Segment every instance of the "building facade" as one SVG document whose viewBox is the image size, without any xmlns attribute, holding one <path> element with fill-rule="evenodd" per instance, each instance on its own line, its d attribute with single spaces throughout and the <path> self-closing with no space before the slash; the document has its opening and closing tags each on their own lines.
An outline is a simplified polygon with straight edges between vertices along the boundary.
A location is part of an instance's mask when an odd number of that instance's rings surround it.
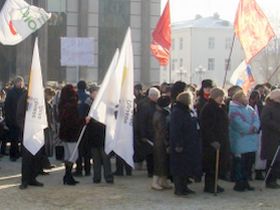
<svg viewBox="0 0 280 210">
<path fill-rule="evenodd" d="M 224 77 L 232 43 L 234 32 L 232 24 L 228 21 L 222 20 L 216 14 L 215 16 L 203 18 L 199 16 L 193 20 L 180 22 L 172 24 L 172 47 L 171 62 L 169 67 L 162 69 L 161 74 L 161 81 L 173 81 L 181 80 L 190 83 L 200 85 L 201 81 L 206 78 L 211 79 L 220 87 L 223 83 Z M 230 77 L 234 69 L 240 64 L 244 57 L 243 50 L 237 38 L 234 43 L 227 79 L 227 83 L 229 83 Z"/>
<path fill-rule="evenodd" d="M 150 53 L 151 34 L 160 16 L 160 0 L 143 1 L 139 0 L 84 0 L 80 1 L 74 0 L 26 0 L 30 3 L 44 8 L 53 14 L 51 19 L 35 34 L 29 37 L 17 46 L 0 46 L 0 61 L 2 62 L 1 71 L 5 71 L 6 73 L 1 82 L 6 82 L 18 74 L 23 75 L 27 80 L 31 63 L 32 52 L 34 37 L 39 35 L 39 47 L 44 81 L 63 81 L 71 83 L 75 83 L 81 79 L 91 82 L 95 82 L 100 83 L 104 76 L 110 63 L 116 48 L 120 48 L 129 25 L 132 31 L 132 36 L 134 56 L 135 83 L 140 82 L 147 84 L 151 84 L 159 82 L 159 66 Z M 82 66 L 72 67 L 60 65 L 61 37 L 90 37 L 94 39 L 94 64 L 92 67 Z"/>
</svg>

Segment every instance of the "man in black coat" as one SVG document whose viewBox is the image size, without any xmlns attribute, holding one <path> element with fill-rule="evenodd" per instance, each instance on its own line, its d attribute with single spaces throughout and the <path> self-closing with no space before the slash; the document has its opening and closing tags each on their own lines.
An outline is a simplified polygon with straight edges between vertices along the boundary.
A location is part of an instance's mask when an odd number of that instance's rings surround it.
<svg viewBox="0 0 280 210">
<path fill-rule="evenodd" d="M 25 91 L 24 84 L 24 79 L 19 76 L 15 79 L 14 83 L 14 87 L 9 91 L 8 91 L 4 106 L 6 124 L 9 129 L 9 138 L 11 142 L 10 151 L 10 160 L 12 161 L 16 161 L 19 157 L 19 148 L 18 143 L 19 145 L 20 130 L 16 122 L 16 112 L 18 104 L 18 102 L 20 98 L 26 90 Z"/>
<path fill-rule="evenodd" d="M 220 167 L 222 171 L 225 171 L 224 167 L 228 166 L 229 156 L 229 122 L 228 117 L 226 111 L 222 107 L 224 100 L 225 94 L 223 90 L 218 88 L 214 88 L 211 92 L 209 101 L 204 107 L 201 112 L 200 117 L 201 132 L 203 152 L 203 169 L 205 173 L 205 185 L 204 192 L 214 193 L 215 178 L 215 174 L 216 152 L 219 147 L 220 149 Z M 217 192 L 222 192 L 225 190 L 218 186 Z"/>
<path fill-rule="evenodd" d="M 153 88 L 150 88 L 148 93 L 148 97 L 139 104 L 138 109 L 138 120 L 139 138 L 143 143 L 149 146 L 154 140 L 153 118 L 153 117 L 156 110 L 156 105 L 157 101 L 160 96 L 160 92 L 157 88 L 151 87 Z M 154 176 L 153 175 L 153 160 L 152 147 L 151 147 L 150 151 L 144 151 L 146 154 L 146 159 L 148 175 L 150 177 Z"/>
<path fill-rule="evenodd" d="M 43 183 L 38 182 L 36 179 L 39 173 L 40 169 L 40 162 L 42 154 L 42 149 L 35 155 L 31 154 L 24 146 L 22 143 L 22 165 L 21 174 L 22 172 L 21 185 L 18 187 L 23 190 L 27 188 L 29 186 L 27 185 L 43 187 Z M 16 122 L 18 126 L 21 139 L 23 136 L 24 124 L 26 111 L 27 103 L 27 91 L 25 90 L 21 96 L 18 101 L 18 105 L 16 111 Z"/>
</svg>

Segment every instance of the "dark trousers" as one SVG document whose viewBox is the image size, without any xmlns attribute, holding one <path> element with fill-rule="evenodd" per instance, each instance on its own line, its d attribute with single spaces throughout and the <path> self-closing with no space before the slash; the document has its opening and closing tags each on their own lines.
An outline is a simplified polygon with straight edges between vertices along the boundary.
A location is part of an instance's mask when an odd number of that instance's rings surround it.
<svg viewBox="0 0 280 210">
<path fill-rule="evenodd" d="M 148 176 L 152 176 L 153 174 L 153 170 L 154 166 L 153 163 L 154 165 L 153 161 L 154 163 L 153 158 L 153 154 L 150 154 L 146 156 L 145 161 L 146 159 L 146 164 L 147 168 Z"/>
<path fill-rule="evenodd" d="M 252 167 L 254 163 L 255 157 L 255 152 L 251 152 L 242 154 L 241 155 L 240 157 L 234 157 L 233 162 L 233 166 L 234 180 L 237 182 L 244 181 L 248 181 L 251 176 L 252 172 Z"/>
<path fill-rule="evenodd" d="M 274 183 L 276 182 L 278 177 L 279 177 L 280 171 L 280 162 L 276 160 L 274 163 L 274 165 L 273 165 L 269 175 L 267 178 L 266 182 L 267 184 L 270 183 Z M 273 160 L 267 160 L 267 166 L 266 171 L 267 173 L 271 165 L 272 161 Z"/>
<path fill-rule="evenodd" d="M 116 156 L 116 173 L 120 175 L 123 175 L 124 174 L 124 170 L 125 168 L 126 175 L 131 175 L 132 171 L 131 165 L 130 167 L 122 158 L 117 155 Z"/>
<path fill-rule="evenodd" d="M 9 138 L 11 143 L 10 150 L 10 158 L 19 158 L 20 154 L 19 149 L 19 140 L 20 132 L 19 128 L 13 127 L 9 127 Z"/>
<path fill-rule="evenodd" d="M 79 155 L 77 160 L 76 163 L 77 164 L 76 169 L 77 172 L 82 173 L 83 167 L 84 165 L 84 169 L 86 174 L 90 174 L 90 170 L 91 164 L 90 165 L 91 153 L 91 148 L 88 146 L 87 148 L 84 144 L 84 142 L 83 141 L 79 147 Z"/>
<path fill-rule="evenodd" d="M 22 183 L 28 184 L 34 181 L 36 178 L 38 174 L 40 165 L 40 152 L 38 152 L 34 157 L 23 145 L 22 147 L 22 167 L 21 171 L 22 175 Z"/>
<path fill-rule="evenodd" d="M 101 180 L 101 168 L 103 164 L 104 176 L 105 180 L 108 181 L 112 181 L 113 179 L 112 171 L 111 168 L 111 164 L 109 156 L 105 153 L 104 148 L 93 148 L 92 150 L 93 160 L 94 164 L 93 165 L 94 174 L 93 179 L 95 182 L 100 182 Z"/>
<path fill-rule="evenodd" d="M 175 187 L 175 194 L 181 194 L 185 192 L 186 192 L 187 184 L 187 178 L 183 176 L 175 176 L 174 175 L 173 180 Z"/>
</svg>

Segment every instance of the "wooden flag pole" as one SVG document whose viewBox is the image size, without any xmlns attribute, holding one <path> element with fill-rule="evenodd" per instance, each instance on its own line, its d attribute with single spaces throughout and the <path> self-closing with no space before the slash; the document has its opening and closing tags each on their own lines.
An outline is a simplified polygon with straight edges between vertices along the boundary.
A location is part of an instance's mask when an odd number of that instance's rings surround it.
<svg viewBox="0 0 280 210">
<path fill-rule="evenodd" d="M 223 86 L 221 87 L 225 88 L 227 76 L 228 72 L 231 59 L 231 57 L 235 41 L 235 35 L 236 37 L 235 33 L 234 33 L 232 41 L 232 43 L 229 55 L 227 64 L 226 68 L 223 82 Z"/>
</svg>

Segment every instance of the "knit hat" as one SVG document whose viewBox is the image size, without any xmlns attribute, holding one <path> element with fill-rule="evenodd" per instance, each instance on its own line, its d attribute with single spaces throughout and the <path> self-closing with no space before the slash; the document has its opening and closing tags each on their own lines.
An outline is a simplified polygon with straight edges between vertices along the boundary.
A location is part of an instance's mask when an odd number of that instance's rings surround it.
<svg viewBox="0 0 280 210">
<path fill-rule="evenodd" d="M 169 96 L 161 96 L 158 100 L 157 102 L 160 107 L 164 108 L 169 106 L 171 101 Z"/>
<path fill-rule="evenodd" d="M 269 99 L 275 102 L 280 103 L 280 89 L 276 89 L 274 90 L 270 93 L 268 97 L 269 97 Z"/>
</svg>

